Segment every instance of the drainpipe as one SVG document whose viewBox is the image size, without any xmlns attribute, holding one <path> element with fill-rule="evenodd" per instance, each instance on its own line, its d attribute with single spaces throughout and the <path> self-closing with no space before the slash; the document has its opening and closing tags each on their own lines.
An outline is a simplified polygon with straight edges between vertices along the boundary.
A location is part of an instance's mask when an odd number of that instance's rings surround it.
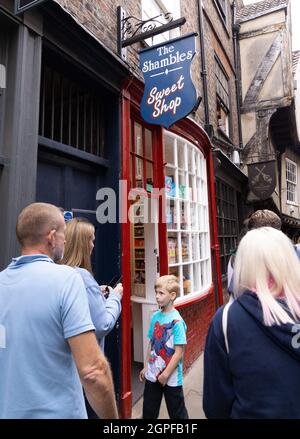
<svg viewBox="0 0 300 439">
<path fill-rule="evenodd" d="M 214 296 L 216 308 L 223 304 L 222 286 L 220 262 L 218 238 L 216 215 L 215 192 L 214 183 L 213 154 L 210 150 L 208 163 L 209 177 L 208 183 L 210 192 L 210 209 L 212 220 L 212 246 L 213 260 Z M 203 88 L 204 113 L 205 117 L 204 129 L 208 135 L 209 139 L 211 140 L 213 136 L 213 127 L 210 123 L 208 99 L 208 92 L 207 77 L 205 53 L 204 40 L 204 32 L 203 17 L 202 0 L 198 0 L 198 21 L 200 41 L 201 65 L 201 72 Z"/>
<path fill-rule="evenodd" d="M 209 114 L 208 97 L 207 75 L 206 66 L 205 53 L 204 42 L 203 19 L 202 0 L 198 0 L 198 21 L 200 40 L 201 65 L 201 72 L 203 88 L 203 97 L 204 105 L 205 121 L 204 128 L 208 135 L 211 140 L 213 132 L 210 122 Z"/>
<path fill-rule="evenodd" d="M 237 104 L 238 123 L 239 145 L 239 149 L 242 150 L 243 148 L 242 134 L 241 115 L 241 88 L 240 83 L 241 85 L 240 70 L 240 55 L 238 37 L 240 30 L 240 25 L 236 21 L 236 0 L 233 0 L 232 13 L 232 17 L 233 45 L 234 53 L 235 75 L 236 96 Z"/>
</svg>

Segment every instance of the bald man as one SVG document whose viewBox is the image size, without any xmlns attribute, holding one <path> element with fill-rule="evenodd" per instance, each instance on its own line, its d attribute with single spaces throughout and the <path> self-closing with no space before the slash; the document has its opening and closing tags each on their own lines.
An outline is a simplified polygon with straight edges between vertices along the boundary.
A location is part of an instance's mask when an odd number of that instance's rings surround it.
<svg viewBox="0 0 300 439">
<path fill-rule="evenodd" d="M 90 315 L 85 287 L 80 275 L 72 268 L 54 263 L 63 257 L 65 238 L 65 223 L 61 212 L 57 207 L 44 203 L 33 203 L 25 208 L 19 216 L 16 230 L 18 239 L 21 245 L 21 256 L 13 259 L 10 265 L 0 273 L 0 325 L 2 329 L 2 343 L 0 347 L 0 418 L 87 418 L 81 383 L 89 401 L 99 418 L 118 418 L 111 372 L 107 360 L 98 347 Z"/>
</svg>

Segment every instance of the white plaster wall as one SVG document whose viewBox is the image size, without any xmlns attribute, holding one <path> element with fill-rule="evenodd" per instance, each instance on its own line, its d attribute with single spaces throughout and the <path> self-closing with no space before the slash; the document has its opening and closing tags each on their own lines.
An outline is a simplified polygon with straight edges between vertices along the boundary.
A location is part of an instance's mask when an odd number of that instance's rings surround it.
<svg viewBox="0 0 300 439">
<path fill-rule="evenodd" d="M 241 33 L 253 31 L 268 26 L 275 24 L 284 23 L 285 21 L 285 14 L 284 10 L 280 10 L 263 16 L 243 23 L 241 23 Z"/>
<path fill-rule="evenodd" d="M 256 131 L 256 114 L 257 113 L 253 112 L 252 113 L 248 113 L 244 114 L 241 115 L 242 129 L 243 141 L 243 145 L 246 146 L 246 145 L 255 133 Z"/>
<path fill-rule="evenodd" d="M 263 101 L 268 100 L 284 97 L 283 80 L 283 76 L 282 78 L 283 72 L 282 61 L 281 54 L 275 63 L 272 68 L 266 80 L 259 96 L 259 101 Z"/>
<path fill-rule="evenodd" d="M 254 37 L 240 40 L 241 66 L 242 94 L 243 100 L 254 77 L 264 57 L 270 48 L 277 35 L 277 32 L 273 32 L 265 35 L 261 35 Z"/>
</svg>

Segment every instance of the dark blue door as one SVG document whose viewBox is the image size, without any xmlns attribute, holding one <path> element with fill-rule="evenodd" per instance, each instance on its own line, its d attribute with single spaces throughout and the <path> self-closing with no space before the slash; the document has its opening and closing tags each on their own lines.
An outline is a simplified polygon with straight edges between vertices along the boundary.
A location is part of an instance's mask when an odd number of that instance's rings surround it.
<svg viewBox="0 0 300 439">
<path fill-rule="evenodd" d="M 92 258 L 94 276 L 99 284 L 108 284 L 112 279 L 116 280 L 120 276 L 119 267 L 119 229 L 117 224 L 99 224 L 96 219 L 96 211 L 98 204 L 96 197 L 97 190 L 106 185 L 106 178 L 109 173 L 107 168 L 88 164 L 53 154 L 46 151 L 40 150 L 39 155 L 37 174 L 36 201 L 52 203 L 66 210 L 73 211 L 74 217 L 86 217 L 95 227 L 95 246 Z M 106 337 L 105 348 L 105 353 L 111 363 L 117 397 L 119 396 L 120 386 L 120 325 L 118 321 L 113 331 Z"/>
</svg>

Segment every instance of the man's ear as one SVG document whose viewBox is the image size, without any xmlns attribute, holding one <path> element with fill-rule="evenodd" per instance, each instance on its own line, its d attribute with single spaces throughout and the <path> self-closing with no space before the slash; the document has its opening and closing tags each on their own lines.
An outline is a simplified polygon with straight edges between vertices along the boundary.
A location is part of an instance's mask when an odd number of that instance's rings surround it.
<svg viewBox="0 0 300 439">
<path fill-rule="evenodd" d="M 56 231 L 56 230 L 54 229 L 50 230 L 50 231 L 47 236 L 47 240 L 48 244 L 52 247 L 55 247 L 55 245 Z"/>
</svg>

